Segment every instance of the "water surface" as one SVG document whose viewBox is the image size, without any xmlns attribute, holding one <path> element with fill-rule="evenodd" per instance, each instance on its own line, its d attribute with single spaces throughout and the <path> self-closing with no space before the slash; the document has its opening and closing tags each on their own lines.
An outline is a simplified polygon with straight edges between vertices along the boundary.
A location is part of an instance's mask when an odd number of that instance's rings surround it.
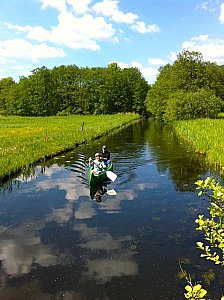
<svg viewBox="0 0 224 300">
<path fill-rule="evenodd" d="M 180 270 L 179 263 L 189 272 L 204 284 L 208 274 L 215 272 L 215 279 L 204 287 L 209 290 L 212 299 L 219 299 L 224 281 L 220 270 L 200 258 L 200 251 L 196 249 L 195 242 L 202 240 L 201 234 L 195 231 L 195 220 L 198 214 L 206 213 L 206 204 L 196 196 L 194 181 L 211 175 L 202 158 L 196 155 L 177 139 L 172 131 L 150 121 L 140 121 L 113 134 L 47 161 L 44 166 L 38 166 L 28 176 L 22 175 L 8 183 L 0 191 L 0 257 L 1 261 L 0 278 L 1 282 L 0 299 L 29 300 L 68 299 L 133 300 L 159 300 L 184 299 L 183 293 L 186 283 L 184 279 L 180 280 L 178 274 Z M 105 142 L 110 149 L 115 172 L 118 176 L 117 181 L 108 185 L 100 203 L 91 198 L 85 174 L 87 158 L 99 151 Z M 116 195 L 111 195 L 111 191 L 116 191 Z"/>
</svg>

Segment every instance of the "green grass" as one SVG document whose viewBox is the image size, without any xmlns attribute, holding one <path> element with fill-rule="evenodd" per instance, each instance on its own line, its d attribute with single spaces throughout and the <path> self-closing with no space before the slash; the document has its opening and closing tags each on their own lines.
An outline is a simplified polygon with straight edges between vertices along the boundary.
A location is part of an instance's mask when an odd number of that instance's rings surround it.
<svg viewBox="0 0 224 300">
<path fill-rule="evenodd" d="M 117 115 L 81 116 L 51 117 L 18 117 L 12 116 L 8 117 L 0 116 L 0 178 L 2 178 L 18 171 L 44 158 L 58 153 L 74 147 L 78 144 L 89 141 L 109 132 L 110 131 L 128 123 L 140 117 L 138 115 L 130 114 L 115 114 Z M 84 120 L 84 129 L 81 131 L 82 123 Z"/>
<path fill-rule="evenodd" d="M 200 119 L 196 120 L 182 121 L 175 122 L 174 127 L 177 135 L 184 139 L 188 144 L 192 145 L 197 153 L 205 155 L 206 159 L 209 164 L 221 169 L 224 170 L 224 141 L 223 137 L 224 129 L 224 119 Z"/>
<path fill-rule="evenodd" d="M 224 112 L 222 112 L 218 114 L 218 118 L 224 118 Z"/>
</svg>

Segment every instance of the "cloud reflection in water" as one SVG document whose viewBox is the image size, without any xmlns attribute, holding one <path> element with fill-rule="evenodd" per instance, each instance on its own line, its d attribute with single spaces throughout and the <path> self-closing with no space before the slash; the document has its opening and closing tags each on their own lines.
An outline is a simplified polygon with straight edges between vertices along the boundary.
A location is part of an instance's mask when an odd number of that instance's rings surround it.
<svg viewBox="0 0 224 300">
<path fill-rule="evenodd" d="M 76 224 L 73 229 L 81 234 L 83 241 L 80 245 L 82 248 L 90 250 L 90 254 L 86 259 L 86 266 L 87 270 L 83 272 L 83 276 L 89 278 L 93 279 L 99 283 L 103 284 L 103 283 L 111 281 L 113 277 L 117 277 L 135 275 L 138 273 L 138 266 L 134 258 L 135 253 L 132 249 L 131 251 L 128 246 L 133 239 L 131 236 L 126 236 L 120 237 L 116 239 L 108 232 L 102 231 L 95 227 L 89 228 L 86 224 L 82 223 L 83 224 Z M 93 254 L 94 258 L 90 255 Z"/>
</svg>

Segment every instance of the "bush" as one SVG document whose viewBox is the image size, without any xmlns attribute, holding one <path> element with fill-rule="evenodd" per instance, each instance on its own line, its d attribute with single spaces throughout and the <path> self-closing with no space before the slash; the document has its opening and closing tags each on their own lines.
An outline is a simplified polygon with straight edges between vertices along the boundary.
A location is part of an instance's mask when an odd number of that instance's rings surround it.
<svg viewBox="0 0 224 300">
<path fill-rule="evenodd" d="M 214 92 L 210 90 L 202 88 L 194 92 L 190 92 L 178 91 L 173 94 L 171 98 L 169 98 L 165 114 L 164 115 L 164 120 L 168 122 L 176 120 L 183 120 L 203 118 L 216 118 L 222 107 L 222 100 L 214 94 Z"/>
</svg>

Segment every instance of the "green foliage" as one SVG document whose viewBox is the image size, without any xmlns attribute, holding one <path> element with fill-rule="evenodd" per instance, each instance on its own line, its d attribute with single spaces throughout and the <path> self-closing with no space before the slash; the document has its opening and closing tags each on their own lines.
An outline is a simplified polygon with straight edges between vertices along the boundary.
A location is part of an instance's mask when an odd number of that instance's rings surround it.
<svg viewBox="0 0 224 300">
<path fill-rule="evenodd" d="M 182 90 L 186 92 L 194 92 L 202 88 L 207 86 L 208 82 L 208 77 L 206 73 L 206 64 L 203 60 L 202 54 L 198 52 L 194 51 L 191 52 L 186 50 L 180 53 L 177 57 L 177 59 L 174 63 L 171 70 L 171 74 L 172 91 Z"/>
<path fill-rule="evenodd" d="M 181 270 L 180 274 L 183 274 L 180 276 L 179 274 L 179 278 L 185 278 L 188 284 L 185 286 L 185 290 L 187 291 L 184 295 L 186 299 L 195 300 L 206 300 L 204 297 L 206 296 L 207 292 L 205 289 L 203 289 L 201 284 L 193 284 L 192 281 L 191 276 L 184 270 L 183 269 L 180 262 L 179 261 L 179 265 Z"/>
<path fill-rule="evenodd" d="M 197 226 L 196 230 L 202 231 L 204 235 L 205 242 L 197 242 L 197 247 L 203 252 L 201 256 L 213 262 L 217 265 L 224 266 L 224 187 L 218 182 L 210 177 L 205 180 L 199 180 L 195 183 L 199 191 L 198 195 L 199 197 L 204 196 L 209 200 L 210 206 L 208 207 L 209 215 L 207 218 L 203 215 L 199 215 L 195 222 L 196 222 Z M 184 294 L 186 299 L 190 299 L 194 300 L 199 299 L 205 299 L 204 297 L 207 293 L 200 284 L 193 286 L 190 280 L 185 276 L 189 284 L 185 287 L 187 293 Z M 206 282 L 210 285 L 210 281 L 214 279 L 215 274 L 214 274 L 213 270 L 209 270 L 208 273 L 204 274 L 203 276 Z M 223 300 L 224 298 L 222 295 L 221 300 Z"/>
<path fill-rule="evenodd" d="M 223 101 L 224 99 L 224 84 L 223 86 L 224 78 L 224 66 L 219 66 L 214 63 L 208 63 L 207 65 L 206 63 L 206 68 L 208 79 L 208 84 L 209 88 L 213 90 L 215 92 L 216 96 L 220 97 Z M 224 110 L 224 101 L 223 103 L 223 112 Z"/>
<path fill-rule="evenodd" d="M 204 215 L 199 215 L 195 222 L 196 222 L 197 226 L 196 230 L 203 232 L 205 242 L 197 242 L 197 247 L 203 252 L 201 256 L 213 262 L 217 265 L 224 266 L 224 187 L 218 182 L 210 177 L 205 180 L 199 180 L 195 183 L 197 186 L 196 190 L 199 190 L 198 196 L 205 196 L 209 201 L 210 205 L 208 208 L 209 213 L 209 217 L 205 217 Z M 187 292 L 184 294 L 186 299 L 193 299 L 191 300 L 203 299 L 207 292 L 200 284 L 193 286 L 190 280 L 185 276 L 187 280 L 188 284 L 185 288 Z M 203 276 L 208 284 L 213 280 L 215 275 L 213 271 L 209 269 L 209 272 Z M 224 300 L 224 297 L 222 296 L 221 300 Z"/>
<path fill-rule="evenodd" d="M 169 122 L 176 120 L 183 120 L 203 118 L 216 118 L 218 114 L 221 110 L 222 104 L 222 100 L 216 96 L 213 91 L 202 88 L 197 90 L 196 92 L 190 92 L 186 93 L 184 90 L 180 90 L 172 94 L 171 98 L 168 99 L 168 104 L 166 108 L 166 111 L 164 115 L 164 119 Z"/>
<path fill-rule="evenodd" d="M 168 64 L 161 69 L 156 81 L 152 86 L 148 92 L 146 100 L 147 109 L 155 118 L 164 119 L 169 122 L 181 119 L 190 119 L 204 117 L 214 118 L 220 110 L 224 108 L 224 93 L 223 84 L 224 73 L 222 68 L 208 62 L 204 62 L 202 55 L 198 52 L 192 52 L 185 50 L 180 53 L 173 65 Z"/>
<path fill-rule="evenodd" d="M 155 83 L 152 85 L 147 94 L 146 101 L 146 105 L 147 109 L 151 115 L 152 114 L 155 118 L 161 119 L 166 110 L 167 101 L 172 91 L 172 86 L 170 83 L 170 73 L 172 68 L 169 64 L 160 69 L 160 73 Z"/>
<path fill-rule="evenodd" d="M 0 113 L 1 115 L 5 115 L 10 114 L 10 106 L 13 100 L 14 92 L 15 85 L 16 85 L 14 80 L 10 77 L 8 77 L 0 80 Z"/>
<path fill-rule="evenodd" d="M 187 292 L 187 293 L 184 294 L 184 295 L 186 299 L 195 300 L 202 299 L 200 300 L 205 300 L 204 296 L 208 293 L 207 292 L 205 289 L 204 290 L 200 284 L 198 284 L 193 286 L 191 285 L 187 285 L 185 288 Z"/>
<path fill-rule="evenodd" d="M 204 196 L 209 200 L 210 206 L 208 207 L 209 215 L 207 218 L 203 215 L 199 215 L 195 221 L 197 225 L 196 230 L 202 231 L 204 235 L 205 242 L 197 242 L 197 247 L 203 252 L 201 256 L 213 262 L 217 265 L 224 266 L 224 188 L 219 182 L 209 177 L 204 180 L 199 180 L 194 183 L 197 185 L 198 195 L 199 197 Z M 183 270 L 180 264 L 181 270 L 188 283 L 188 284 L 185 288 L 187 292 L 184 295 L 186 299 L 196 300 L 199 299 L 205 299 L 204 297 L 208 292 L 199 284 L 193 286 L 191 280 Z M 208 285 L 215 277 L 214 271 L 210 269 L 207 273 L 203 275 L 203 276 Z M 222 296 L 220 300 L 224 300 L 224 296 Z"/>
<path fill-rule="evenodd" d="M 208 260 L 212 261 L 216 264 L 224 265 L 224 187 L 220 183 L 209 177 L 205 180 L 199 180 L 196 182 L 197 188 L 200 190 L 198 194 L 200 196 L 205 195 L 210 201 L 210 205 L 208 209 L 210 216 L 209 218 L 204 217 L 203 215 L 199 215 L 196 221 L 197 226 L 198 224 L 197 230 L 202 231 L 204 235 L 205 243 L 201 242 L 197 242 L 197 246 L 203 253 L 200 257 L 204 257 Z"/>
<path fill-rule="evenodd" d="M 79 68 L 75 65 L 55 67 L 51 70 L 45 67 L 38 68 L 33 70 L 31 75 L 27 77 L 21 77 L 17 84 L 7 79 L 0 81 L 0 110 L 8 114 L 26 116 L 47 116 L 77 114 L 112 114 L 120 112 L 133 112 L 142 114 L 146 113 L 145 100 L 149 87 L 138 68 L 131 68 L 121 69 L 115 62 L 106 68 Z"/>
</svg>

